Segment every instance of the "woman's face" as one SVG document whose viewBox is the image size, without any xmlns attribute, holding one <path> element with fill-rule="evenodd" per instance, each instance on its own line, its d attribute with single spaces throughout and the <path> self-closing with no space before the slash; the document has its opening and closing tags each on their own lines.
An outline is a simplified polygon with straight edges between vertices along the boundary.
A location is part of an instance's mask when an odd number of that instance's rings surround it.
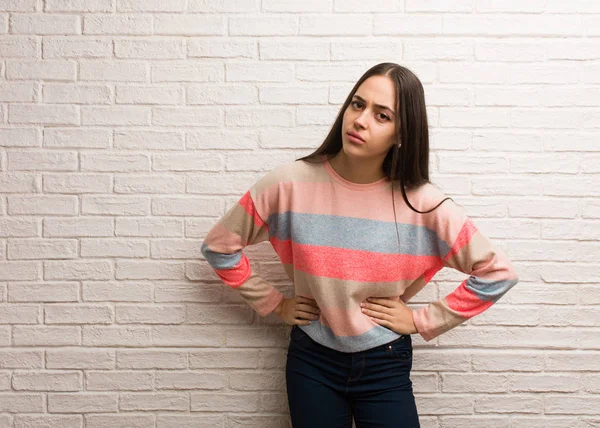
<svg viewBox="0 0 600 428">
<path fill-rule="evenodd" d="M 388 151 L 395 143 L 395 124 L 396 118 L 394 88 L 392 80 L 386 76 L 371 76 L 360 85 L 354 95 L 343 116 L 342 129 L 342 141 L 345 152 L 350 155 L 366 158 L 384 158 Z M 359 142 L 349 137 L 348 132 L 358 134 L 364 142 Z"/>
</svg>

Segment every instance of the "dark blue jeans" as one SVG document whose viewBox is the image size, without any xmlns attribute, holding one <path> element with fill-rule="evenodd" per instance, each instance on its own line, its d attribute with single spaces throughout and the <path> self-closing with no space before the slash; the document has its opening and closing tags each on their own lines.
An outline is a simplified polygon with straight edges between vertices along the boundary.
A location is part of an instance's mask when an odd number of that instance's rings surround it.
<svg viewBox="0 0 600 428">
<path fill-rule="evenodd" d="M 286 380 L 289 408 L 293 428 L 351 428 L 353 417 L 357 428 L 420 428 L 410 377 L 410 371 L 412 367 L 412 341 L 410 335 L 405 335 L 387 344 L 359 352 L 345 353 L 320 345 L 295 325 L 291 329 L 286 368 Z"/>
</svg>

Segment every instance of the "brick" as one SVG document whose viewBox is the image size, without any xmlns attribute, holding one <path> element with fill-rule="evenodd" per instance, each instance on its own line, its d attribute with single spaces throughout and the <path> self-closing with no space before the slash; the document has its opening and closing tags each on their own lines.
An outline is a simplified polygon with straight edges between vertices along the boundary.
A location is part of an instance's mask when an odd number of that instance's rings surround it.
<svg viewBox="0 0 600 428">
<path fill-rule="evenodd" d="M 150 202 L 148 198 L 144 196 L 84 196 L 82 202 L 82 213 L 88 215 L 92 215 L 96 214 L 101 215 L 107 214 L 128 216 L 141 216 L 149 214 L 150 210 L 149 206 Z"/>
<path fill-rule="evenodd" d="M 112 97 L 110 86 L 104 85 L 85 85 L 63 84 L 47 84 L 43 86 L 43 101 L 46 103 L 51 103 L 64 104 L 68 103 L 79 104 L 110 104 Z"/>
<path fill-rule="evenodd" d="M 95 129 L 80 129 L 60 128 L 44 129 L 43 143 L 44 147 L 75 148 L 108 148 L 110 144 L 110 134 L 107 130 Z"/>
<path fill-rule="evenodd" d="M 14 124 L 31 124 L 54 125 L 79 125 L 79 111 L 77 107 L 72 105 L 39 105 L 11 104 L 8 116 L 9 123 Z"/>
<path fill-rule="evenodd" d="M 99 60 L 80 60 L 79 80 L 84 81 L 104 81 L 127 82 L 146 82 L 149 77 L 149 70 L 148 66 L 145 62 L 137 61 L 121 61 Z"/>
<path fill-rule="evenodd" d="M 0 190 L 4 193 L 36 193 L 40 187 L 38 179 L 34 173 L 10 172 L 0 174 Z M 16 230 L 12 233 L 17 235 L 24 232 L 20 225 L 25 226 L 25 224 L 17 222 L 18 221 L 4 220 L 4 226 L 12 224 L 16 227 Z"/>
<path fill-rule="evenodd" d="M 190 352 L 189 359 L 190 369 L 222 368 L 247 368 L 245 369 L 258 367 L 258 363 L 259 351 L 250 349 L 231 349 L 227 350 L 211 349 L 205 349 L 201 351 Z"/>
<path fill-rule="evenodd" d="M 39 283 L 41 284 L 17 282 L 8 285 L 8 301 L 13 302 L 76 302 L 78 299 L 78 284 L 74 283 Z"/>
<path fill-rule="evenodd" d="M 87 305 L 79 303 L 75 305 L 60 304 L 46 305 L 44 309 L 44 324 L 112 324 L 113 314 L 112 306 L 104 305 Z"/>
<path fill-rule="evenodd" d="M 225 426 L 225 415 L 213 414 L 206 413 L 208 414 L 188 415 L 157 415 L 157 428 L 221 428 Z M 227 416 L 227 420 L 229 421 L 231 417 Z"/>
<path fill-rule="evenodd" d="M 0 11 L 19 12 L 32 12 L 36 10 L 36 0 L 4 0 L 0 6 Z"/>
<path fill-rule="evenodd" d="M 120 393 L 119 409 L 129 411 L 133 410 L 154 411 L 164 410 L 167 411 L 184 411 L 189 409 L 190 403 L 189 395 L 187 393 L 169 392 L 157 392 L 153 393 Z"/>
<path fill-rule="evenodd" d="M 119 106 L 101 107 L 83 106 L 81 109 L 81 123 L 85 126 L 106 125 L 123 126 L 150 125 L 151 110 L 147 107 L 137 106 Z"/>
<path fill-rule="evenodd" d="M 23 239 L 15 241 L 9 241 L 8 244 L 7 258 L 14 260 L 57 259 L 67 259 L 76 258 L 78 254 L 78 244 L 76 240 L 60 239 L 45 240 L 39 239 Z"/>
<path fill-rule="evenodd" d="M 115 58 L 136 59 L 183 59 L 185 56 L 184 41 L 181 39 L 170 39 L 162 38 L 159 40 L 115 40 Z"/>
<path fill-rule="evenodd" d="M 96 153 L 83 153 L 81 156 L 81 171 L 108 172 L 137 172 L 150 170 L 150 160 L 148 156 L 144 154 Z"/>
<path fill-rule="evenodd" d="M 115 274 L 116 279 L 135 279 L 160 280 L 182 280 L 184 276 L 184 265 L 180 262 L 154 261 L 117 261 Z"/>
<path fill-rule="evenodd" d="M 11 215 L 77 215 L 77 196 L 46 196 L 40 195 L 38 196 L 8 196 L 8 213 Z"/>
<path fill-rule="evenodd" d="M 45 10 L 52 12 L 110 12 L 114 11 L 114 0 L 96 0 L 92 1 L 86 0 L 45 0 Z"/>
<path fill-rule="evenodd" d="M 198 153 L 196 154 L 187 152 L 187 154 L 180 154 L 176 153 L 170 154 L 157 154 L 153 156 L 153 170 L 160 171 L 221 171 L 223 163 L 221 156 L 214 157 L 207 153 Z"/>
<path fill-rule="evenodd" d="M 183 369 L 187 368 L 187 352 L 182 351 L 156 350 L 127 350 L 123 349 L 117 351 L 117 369 Z"/>
<path fill-rule="evenodd" d="M 85 393 L 48 393 L 48 411 L 52 413 L 86 413 L 117 412 L 117 407 L 118 398 L 117 394 Z"/>
<path fill-rule="evenodd" d="M 44 237 L 101 237 L 114 236 L 113 231 L 113 219 L 100 217 L 95 218 L 91 217 L 85 218 L 59 218 L 45 218 L 43 222 L 44 232 Z"/>
<path fill-rule="evenodd" d="M 256 55 L 256 48 L 257 42 L 250 40 L 239 39 L 232 37 L 227 37 L 227 39 L 218 39 L 210 37 L 195 37 L 187 39 L 187 54 L 188 58 L 201 57 L 254 58 Z"/>
<path fill-rule="evenodd" d="M 390 36 L 405 35 L 409 36 L 422 35 L 434 36 L 442 34 L 442 15 L 438 14 L 406 14 L 402 15 L 392 14 L 382 14 L 374 16 L 373 25 L 373 35 L 380 36 Z M 413 40 L 408 39 L 409 42 Z"/>
<path fill-rule="evenodd" d="M 41 140 L 41 132 L 34 128 L 30 128 L 26 127 L 22 128 L 5 129 L 0 129 L 0 139 L 5 147 L 39 147 Z M 14 86 L 18 88 L 20 84 L 8 85 L 10 86 Z"/>
<path fill-rule="evenodd" d="M 239 393 L 223 392 L 219 393 L 213 392 L 208 393 L 200 392 L 191 392 L 191 411 L 205 411 L 222 412 L 235 407 L 236 412 L 256 412 L 258 408 L 258 395 L 254 393 Z"/>
<path fill-rule="evenodd" d="M 180 219 L 165 219 L 157 220 L 149 218 L 129 218 L 131 219 L 124 218 L 122 219 L 117 219 L 116 228 L 116 236 L 158 237 L 183 236 L 183 221 Z"/>
<path fill-rule="evenodd" d="M 44 358 L 43 351 L 0 349 L 0 369 L 33 369 L 37 368 L 40 369 L 44 367 Z"/>
<path fill-rule="evenodd" d="M 85 379 L 86 390 L 91 391 L 140 391 L 153 389 L 153 376 L 152 372 L 136 372 L 119 370 L 114 372 L 98 371 L 90 371 L 86 372 Z"/>
<path fill-rule="evenodd" d="M 221 111 L 213 108 L 195 107 L 153 107 L 152 114 L 152 124 L 160 126 L 185 126 L 189 124 L 194 124 L 194 126 L 208 126 L 223 123 L 223 115 Z"/>
<path fill-rule="evenodd" d="M 40 413 L 45 411 L 42 394 L 24 394 L 4 393 L 0 393 L 0 412 L 23 413 Z"/>
<path fill-rule="evenodd" d="M 8 169 L 17 171 L 21 170 L 54 171 L 73 171 L 77 169 L 77 153 L 66 151 L 62 152 L 56 151 L 16 151 L 8 153 Z"/>
<path fill-rule="evenodd" d="M 152 34 L 152 15 L 121 14 L 109 15 L 99 14 L 95 15 L 91 14 L 84 17 L 83 26 L 83 34 L 121 35 L 148 35 Z"/>
<path fill-rule="evenodd" d="M 11 16 L 10 23 L 11 33 L 16 34 L 39 34 L 46 35 L 58 34 L 62 35 L 77 34 L 81 33 L 81 18 L 76 15 L 67 15 L 61 14 L 53 15 L 47 14 L 15 14 Z"/>
<path fill-rule="evenodd" d="M 190 14 L 186 15 L 178 14 L 162 14 L 154 16 L 154 34 L 159 35 L 210 36 L 222 36 L 226 34 L 226 22 L 224 16 L 214 15 Z M 230 29 L 234 27 L 230 20 Z"/>
<path fill-rule="evenodd" d="M 76 77 L 76 62 L 68 60 L 60 60 L 49 59 L 45 60 L 6 60 L 6 78 L 10 80 L 23 80 L 42 79 L 46 81 L 61 80 L 74 81 Z M 12 107 L 19 111 L 24 108 L 42 110 L 56 107 L 44 106 L 25 106 L 13 105 Z"/>
<path fill-rule="evenodd" d="M 42 270 L 40 264 L 36 262 L 22 261 L 18 261 L 4 262 L 0 261 L 0 280 L 16 280 L 20 281 L 27 280 L 35 280 L 40 279 Z"/>
<path fill-rule="evenodd" d="M 70 261 L 50 261 L 44 262 L 44 279 L 49 280 L 107 280 L 113 278 L 113 268 L 112 263 L 105 261 L 68 260 Z"/>
<path fill-rule="evenodd" d="M 420 0 L 406 0 L 405 5 L 405 11 L 408 12 L 471 12 L 473 8 L 473 1 L 469 0 L 460 0 L 449 3 L 443 0 L 428 0 L 424 1 Z"/>
<path fill-rule="evenodd" d="M 150 253 L 149 248 L 149 244 L 146 240 L 132 239 L 107 239 L 92 238 L 80 240 L 81 252 L 81 257 L 111 257 L 138 258 L 147 257 Z"/>
<path fill-rule="evenodd" d="M 0 101 L 5 102 L 35 102 L 35 86 L 31 83 L 24 83 L 14 82 L 16 83 L 6 84 L 0 83 Z M 25 129 L 21 130 L 17 129 L 13 130 L 7 129 L 0 131 L 3 139 L 3 145 L 8 146 L 19 146 L 19 144 L 11 141 L 14 138 L 10 138 L 10 132 L 16 137 L 22 140 L 25 132 L 33 133 L 37 130 L 31 129 L 29 130 Z M 4 138 L 6 138 L 6 144 L 4 139 Z"/>
<path fill-rule="evenodd" d="M 113 347 L 126 346 L 149 346 L 151 343 L 151 329 L 144 327 L 131 327 L 109 326 L 84 326 L 82 334 L 84 346 L 109 346 Z"/>
<path fill-rule="evenodd" d="M 117 11 L 122 12 L 182 12 L 186 10 L 186 0 L 167 0 L 169 1 L 161 0 L 117 0 Z"/>
<path fill-rule="evenodd" d="M 151 327 L 153 344 L 156 346 L 196 346 L 217 347 L 221 346 L 224 342 L 223 332 L 216 330 L 210 327 L 203 327 L 181 325 L 179 326 L 155 326 Z"/>
<path fill-rule="evenodd" d="M 113 44 L 111 40 L 106 38 L 101 38 L 82 36 L 72 37 L 45 37 L 42 44 L 43 48 L 43 58 L 108 58 L 112 56 L 113 48 Z"/>
<path fill-rule="evenodd" d="M 162 194 L 185 193 L 185 177 L 164 175 L 159 174 L 147 175 L 136 174 L 138 175 L 124 176 L 115 177 L 114 193 L 132 194 L 141 193 Z"/>
<path fill-rule="evenodd" d="M 12 387 L 18 391 L 46 391 L 65 392 L 82 390 L 82 376 L 81 372 L 75 371 L 70 372 L 52 371 L 46 371 L 44 372 L 14 372 L 12 380 Z"/>
<path fill-rule="evenodd" d="M 225 73 L 222 65 L 201 63 L 189 60 L 184 62 L 174 61 L 170 61 L 164 64 L 160 63 L 153 63 L 151 66 L 151 80 L 153 83 L 168 82 L 174 82 L 178 83 L 185 82 L 211 82 L 219 81 L 221 82 L 225 80 Z"/>
<path fill-rule="evenodd" d="M 112 187 L 109 175 L 91 174 L 43 174 L 43 190 L 48 193 L 110 193 Z"/>
<path fill-rule="evenodd" d="M 203 371 L 197 372 L 165 371 L 156 373 L 156 388 L 160 390 L 192 390 L 196 389 L 209 390 L 225 389 L 228 385 L 228 379 L 225 373 Z"/>
<path fill-rule="evenodd" d="M 185 320 L 185 307 L 181 305 L 155 305 L 151 306 L 131 305 L 116 305 L 116 322 L 120 324 L 182 324 Z"/>
<path fill-rule="evenodd" d="M 116 131 L 114 135 L 114 147 L 119 149 L 130 150 L 160 150 L 164 151 L 173 150 L 182 150 L 184 147 L 184 135 L 180 132 L 174 131 L 170 132 L 164 131 L 133 131 Z M 123 92 L 117 90 L 117 97 Z M 126 90 L 123 94 L 127 94 Z M 129 92 L 130 96 L 133 93 Z M 122 96 L 127 97 L 127 95 Z"/>
<path fill-rule="evenodd" d="M 61 349 L 48 349 L 46 352 L 46 368 L 53 369 L 110 369 L 115 368 L 115 351 L 109 350 L 100 350 L 76 348 L 63 348 Z"/>
<path fill-rule="evenodd" d="M 119 104 L 158 104 L 162 105 L 171 104 L 181 104 L 183 99 L 183 92 L 179 86 L 163 84 L 159 86 L 141 85 L 117 85 L 116 90 L 116 102 Z M 176 149 L 176 147 L 161 146 L 163 150 Z M 135 130 L 128 133 L 119 134 L 122 135 L 135 134 Z M 175 131 L 172 135 L 178 135 Z M 145 134 L 152 134 L 150 131 Z M 140 133 L 145 131 L 137 131 Z"/>
<path fill-rule="evenodd" d="M 151 284 L 138 283 L 125 281 L 111 282 L 89 282 L 85 281 L 82 287 L 82 299 L 85 301 L 108 301 L 131 302 L 151 302 L 153 289 Z"/>
<path fill-rule="evenodd" d="M 85 415 L 86 428 L 103 428 L 107 427 L 116 428 L 145 428 L 154 425 L 154 416 L 149 414 L 147 415 L 142 414 L 128 415 L 93 414 Z"/>
<path fill-rule="evenodd" d="M 153 215 L 172 216 L 192 216 L 201 210 L 210 216 L 215 216 L 222 212 L 223 208 L 223 203 L 221 199 L 216 198 L 194 197 L 183 197 L 179 198 L 167 197 L 154 197 L 152 201 L 152 211 Z"/>
<path fill-rule="evenodd" d="M 15 325 L 13 328 L 13 345 L 20 346 L 77 346 L 81 345 L 81 331 L 79 327 L 71 326 L 23 326 Z"/>
<path fill-rule="evenodd" d="M 174 258 L 174 259 L 190 257 L 194 258 L 198 258 L 202 257 L 201 250 L 201 243 L 190 241 L 164 239 L 159 241 L 153 241 L 151 247 L 152 258 L 165 259 Z"/>
<path fill-rule="evenodd" d="M 81 415 L 15 415 L 14 424 L 14 428 L 52 428 L 58 426 L 62 428 L 81 428 L 82 424 L 82 419 Z"/>
</svg>

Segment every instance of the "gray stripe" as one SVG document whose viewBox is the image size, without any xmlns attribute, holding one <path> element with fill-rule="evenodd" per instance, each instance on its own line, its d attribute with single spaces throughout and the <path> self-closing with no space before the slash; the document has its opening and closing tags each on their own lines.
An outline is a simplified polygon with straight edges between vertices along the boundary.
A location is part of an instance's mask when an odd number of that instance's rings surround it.
<svg viewBox="0 0 600 428">
<path fill-rule="evenodd" d="M 358 336 L 336 336 L 332 330 L 315 319 L 308 325 L 298 326 L 315 341 L 320 344 L 341 352 L 357 352 L 369 349 L 384 344 L 401 337 L 401 335 L 396 333 L 389 329 L 379 325 L 374 326 L 372 329 Z"/>
</svg>

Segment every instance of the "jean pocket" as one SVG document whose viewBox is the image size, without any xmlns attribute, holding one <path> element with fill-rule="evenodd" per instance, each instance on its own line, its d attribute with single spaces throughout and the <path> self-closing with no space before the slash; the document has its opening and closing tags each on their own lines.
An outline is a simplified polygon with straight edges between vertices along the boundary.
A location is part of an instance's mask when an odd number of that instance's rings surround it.
<svg viewBox="0 0 600 428">
<path fill-rule="evenodd" d="M 293 326 L 290 333 L 290 341 L 296 344 L 306 344 L 311 342 L 311 340 L 310 336 L 303 331 L 298 325 L 293 325 Z"/>
<path fill-rule="evenodd" d="M 412 362 L 412 343 L 410 336 L 404 335 L 384 346 L 388 355 L 393 359 L 400 362 Z"/>
</svg>

